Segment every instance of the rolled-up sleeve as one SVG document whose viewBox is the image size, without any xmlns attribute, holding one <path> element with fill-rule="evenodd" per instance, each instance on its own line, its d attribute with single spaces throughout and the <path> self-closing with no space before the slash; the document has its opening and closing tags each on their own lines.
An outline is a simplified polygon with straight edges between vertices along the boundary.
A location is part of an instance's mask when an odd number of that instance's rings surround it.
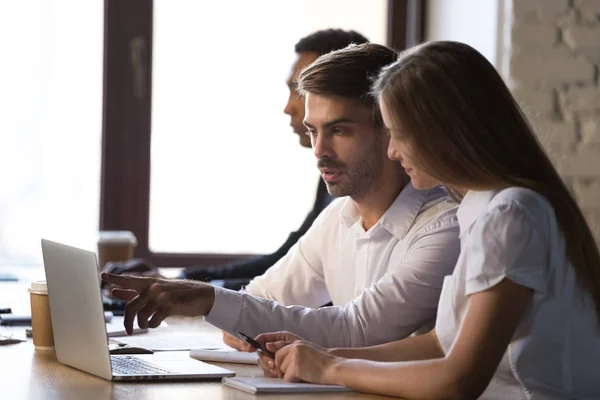
<svg viewBox="0 0 600 400">
<path fill-rule="evenodd" d="M 354 347 L 374 345 L 403 338 L 435 320 L 437 307 L 444 277 L 452 273 L 460 250 L 456 217 L 452 215 L 444 219 L 438 219 L 435 226 L 427 225 L 410 246 L 402 260 L 378 281 L 363 291 L 359 297 L 342 307 L 326 307 L 315 309 L 296 306 L 282 306 L 276 302 L 242 293 L 234 293 L 239 300 L 232 301 L 230 296 L 216 295 L 214 308 L 205 320 L 218 327 L 231 332 L 243 332 L 250 335 L 283 330 L 289 331 L 323 347 Z M 220 301 L 229 301 L 233 308 L 219 306 Z M 227 317 L 217 317 L 216 313 L 232 313 Z M 219 292 L 225 289 L 215 288 Z"/>
</svg>

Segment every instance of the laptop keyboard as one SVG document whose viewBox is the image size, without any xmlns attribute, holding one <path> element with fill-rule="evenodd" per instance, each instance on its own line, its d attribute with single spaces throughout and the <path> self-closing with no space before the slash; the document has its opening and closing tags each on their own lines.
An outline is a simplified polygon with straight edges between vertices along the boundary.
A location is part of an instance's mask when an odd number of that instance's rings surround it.
<svg viewBox="0 0 600 400">
<path fill-rule="evenodd" d="M 137 357 L 131 356 L 125 356 L 113 357 L 111 356 L 112 371 L 116 374 L 125 375 L 157 375 L 174 373 L 174 371 L 161 368 L 151 363 Z"/>
</svg>

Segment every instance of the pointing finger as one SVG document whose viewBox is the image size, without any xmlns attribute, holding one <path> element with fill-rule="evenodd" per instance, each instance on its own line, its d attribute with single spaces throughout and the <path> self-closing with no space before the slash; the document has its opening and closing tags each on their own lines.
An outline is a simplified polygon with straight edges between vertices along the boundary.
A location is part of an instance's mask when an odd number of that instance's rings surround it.
<svg viewBox="0 0 600 400">
<path fill-rule="evenodd" d="M 118 286 L 127 289 L 133 289 L 139 293 L 143 293 L 145 291 L 155 282 L 154 278 L 143 277 L 123 275 L 119 275 L 108 273 L 102 273 L 101 277 L 104 282 Z"/>
</svg>

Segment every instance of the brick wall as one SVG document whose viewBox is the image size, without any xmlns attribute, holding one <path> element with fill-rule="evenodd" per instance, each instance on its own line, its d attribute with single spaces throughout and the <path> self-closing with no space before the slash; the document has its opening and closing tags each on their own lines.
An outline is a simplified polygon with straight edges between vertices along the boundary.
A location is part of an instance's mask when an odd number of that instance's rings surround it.
<svg viewBox="0 0 600 400">
<path fill-rule="evenodd" d="M 512 17 L 505 21 L 510 27 L 508 79 L 515 95 L 527 113 L 539 136 L 562 176 L 574 192 L 600 244 L 600 4 L 600 0 L 512 0 Z"/>
</svg>

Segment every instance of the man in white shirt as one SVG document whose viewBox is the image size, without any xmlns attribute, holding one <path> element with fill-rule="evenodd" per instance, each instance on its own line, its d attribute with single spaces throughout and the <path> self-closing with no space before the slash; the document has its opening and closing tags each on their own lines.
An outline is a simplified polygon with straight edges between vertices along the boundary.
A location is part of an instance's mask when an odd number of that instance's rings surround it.
<svg viewBox="0 0 600 400">
<path fill-rule="evenodd" d="M 365 44 L 336 51 L 320 57 L 301 73 L 298 84 L 300 92 L 306 95 L 306 125 L 320 170 L 330 193 L 339 198 L 320 214 L 308 231 L 288 253 L 264 275 L 252 281 L 242 293 L 214 287 L 202 282 L 180 281 L 103 274 L 103 279 L 122 288 L 112 291 L 116 297 L 129 301 L 125 318 L 126 329 L 130 333 L 135 315 L 141 327 L 156 327 L 167 315 L 205 316 L 208 322 L 228 332 L 255 336 L 263 332 L 286 330 L 325 347 L 349 347 L 373 345 L 403 338 L 434 321 L 444 276 L 452 273 L 459 251 L 456 208 L 441 188 L 424 191 L 414 190 L 400 164 L 387 158 L 388 137 L 383 127 L 378 109 L 370 92 L 371 79 L 385 66 L 396 60 L 396 53 L 383 45 Z M 331 301 L 335 306 L 313 309 Z"/>
</svg>

